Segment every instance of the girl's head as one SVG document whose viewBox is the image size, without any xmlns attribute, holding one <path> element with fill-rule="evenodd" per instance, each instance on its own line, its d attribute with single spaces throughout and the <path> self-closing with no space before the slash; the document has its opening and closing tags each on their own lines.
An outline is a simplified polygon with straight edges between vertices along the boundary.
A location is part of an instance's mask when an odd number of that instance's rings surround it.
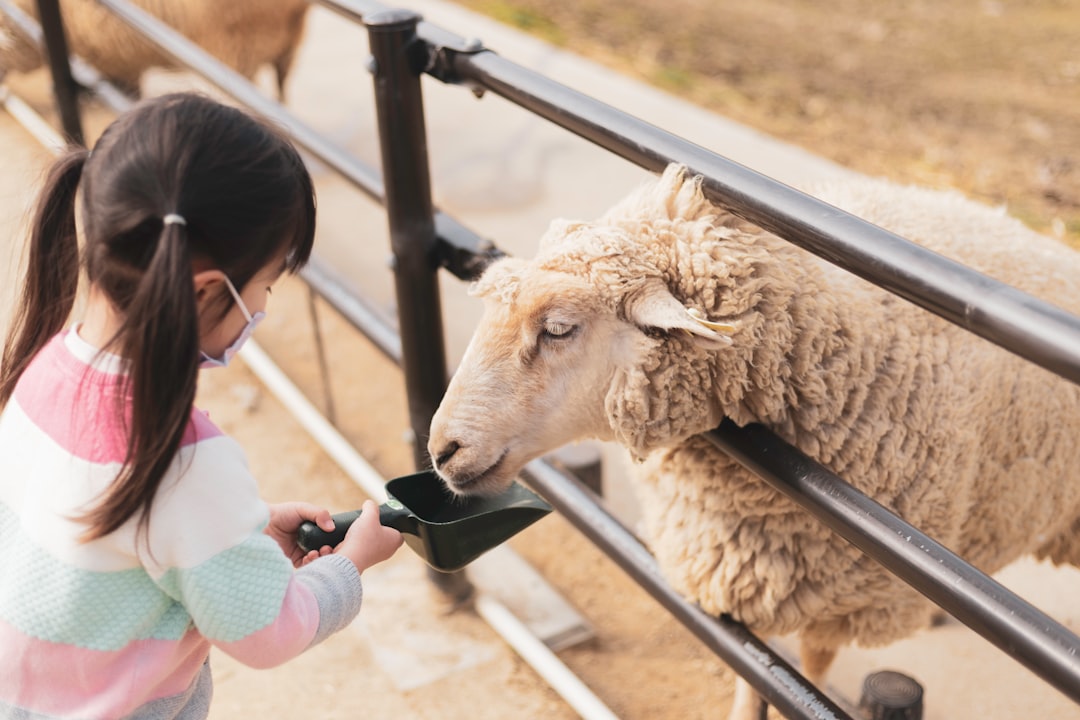
<svg viewBox="0 0 1080 720">
<path fill-rule="evenodd" d="M 100 137 L 82 172 L 82 214 L 86 269 L 89 281 L 106 294 L 122 314 L 138 297 L 139 288 L 182 281 L 192 288 L 190 268 L 220 271 L 240 292 L 254 277 L 267 271 L 295 271 L 307 261 L 314 237 L 315 211 L 311 180 L 297 152 L 280 133 L 240 111 L 198 95 L 179 94 L 148 101 L 116 121 Z M 215 302 L 206 307 L 218 316 L 203 318 L 209 325 L 229 312 L 235 300 L 222 281 L 213 286 Z M 178 216 L 180 221 L 165 223 L 166 216 Z M 177 303 L 187 312 L 192 302 Z M 168 298 L 185 294 L 178 288 Z"/>
<path fill-rule="evenodd" d="M 297 151 L 281 132 L 239 110 L 196 94 L 165 95 L 142 103 L 110 124 L 91 151 L 73 150 L 54 164 L 43 187 L 31 231 L 29 267 L 0 370 L 0 404 L 6 403 L 28 362 L 67 321 L 76 296 L 79 261 L 75 229 L 76 197 L 83 238 L 82 263 L 92 291 L 106 298 L 119 325 L 107 348 L 127 359 L 126 409 L 119 409 L 129 437 L 127 461 L 117 482 L 88 517 L 90 538 L 107 534 L 141 510 L 148 510 L 159 481 L 176 454 L 191 412 L 201 351 L 216 358 L 246 323 L 228 286 L 232 285 L 253 313 L 264 306 L 266 287 L 284 271 L 296 271 L 308 261 L 314 239 L 315 209 L 312 181 Z"/>
</svg>

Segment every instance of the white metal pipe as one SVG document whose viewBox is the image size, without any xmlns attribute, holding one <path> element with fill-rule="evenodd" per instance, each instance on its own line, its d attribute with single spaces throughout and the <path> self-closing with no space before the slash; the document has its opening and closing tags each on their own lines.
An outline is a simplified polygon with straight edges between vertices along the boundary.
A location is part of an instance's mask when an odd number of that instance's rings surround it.
<svg viewBox="0 0 1080 720">
<path fill-rule="evenodd" d="M 581 717 L 599 720 L 617 720 L 617 716 L 595 696 L 589 688 L 564 664 L 504 605 L 489 595 L 481 594 L 475 599 L 475 606 L 478 613 L 532 668 L 546 680 Z"/>
<path fill-rule="evenodd" d="M 384 479 L 325 418 L 258 345 L 254 340 L 249 340 L 240 351 L 239 355 L 257 377 L 297 420 L 312 437 L 366 493 L 381 502 L 386 496 Z M 478 613 L 584 720 L 617 720 L 617 716 L 539 639 L 503 604 L 488 594 L 479 591 L 474 603 Z"/>
<path fill-rule="evenodd" d="M 254 340 L 248 340 L 238 353 L 245 363 L 262 382 L 293 415 L 312 437 L 343 470 L 352 479 L 373 499 L 380 503 L 386 500 L 385 480 L 354 447 L 348 440 L 344 438 L 258 345 Z"/>
<path fill-rule="evenodd" d="M 60 134 L 32 108 L 11 92 L 6 85 L 0 84 L 0 105 L 42 145 L 54 154 L 59 155 L 68 145 Z"/>
</svg>

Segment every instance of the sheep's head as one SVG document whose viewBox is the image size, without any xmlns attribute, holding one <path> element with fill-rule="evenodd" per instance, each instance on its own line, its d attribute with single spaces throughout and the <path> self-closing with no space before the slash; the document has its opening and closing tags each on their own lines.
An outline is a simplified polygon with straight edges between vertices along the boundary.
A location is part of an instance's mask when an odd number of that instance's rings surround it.
<svg viewBox="0 0 1080 720">
<path fill-rule="evenodd" d="M 492 265 L 472 290 L 485 301 L 484 314 L 432 422 L 428 448 L 436 469 L 453 491 L 464 494 L 497 492 L 506 488 L 525 463 L 568 442 L 583 438 L 615 439 L 638 451 L 698 432 L 717 423 L 720 415 L 714 398 L 694 397 L 694 418 L 684 417 L 671 396 L 685 396 L 689 385 L 708 395 L 708 355 L 729 345 L 730 326 L 702 321 L 671 293 L 656 271 L 637 266 L 623 244 L 631 241 L 624 231 L 608 226 L 556 224 L 553 233 L 574 236 L 574 242 L 564 245 L 550 239 L 532 262 L 506 258 Z M 678 371 L 668 372 L 663 347 L 679 354 Z"/>
</svg>

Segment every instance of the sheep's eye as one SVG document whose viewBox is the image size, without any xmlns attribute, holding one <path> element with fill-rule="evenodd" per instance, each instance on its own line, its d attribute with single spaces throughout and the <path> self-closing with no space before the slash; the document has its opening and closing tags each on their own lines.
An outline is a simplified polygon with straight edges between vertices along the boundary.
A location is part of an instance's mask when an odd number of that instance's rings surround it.
<svg viewBox="0 0 1080 720">
<path fill-rule="evenodd" d="M 542 336 L 553 338 L 567 338 L 571 336 L 578 327 L 570 323 L 562 322 L 551 320 L 547 320 L 544 324 Z"/>
</svg>

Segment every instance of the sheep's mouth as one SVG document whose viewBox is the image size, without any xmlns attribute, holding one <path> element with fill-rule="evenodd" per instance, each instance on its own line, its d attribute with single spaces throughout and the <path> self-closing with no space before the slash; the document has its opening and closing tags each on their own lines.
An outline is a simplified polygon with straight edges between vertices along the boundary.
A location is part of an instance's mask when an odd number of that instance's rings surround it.
<svg viewBox="0 0 1080 720">
<path fill-rule="evenodd" d="M 454 478 L 451 483 L 452 489 L 463 494 L 468 494 L 472 492 L 484 493 L 489 488 L 482 488 L 486 481 L 499 472 L 508 454 L 508 449 L 505 449 L 496 461 L 485 469 L 477 473 L 461 478 Z"/>
</svg>

